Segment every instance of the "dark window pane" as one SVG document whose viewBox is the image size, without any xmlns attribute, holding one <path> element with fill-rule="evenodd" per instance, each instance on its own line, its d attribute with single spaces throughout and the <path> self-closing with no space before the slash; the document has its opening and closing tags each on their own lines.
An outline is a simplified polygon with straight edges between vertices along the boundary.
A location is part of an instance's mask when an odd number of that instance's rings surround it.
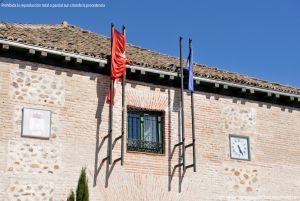
<svg viewBox="0 0 300 201">
<path fill-rule="evenodd" d="M 132 113 L 128 113 L 128 138 L 133 139 L 139 139 L 140 137 L 140 118 L 139 114 Z"/>
</svg>

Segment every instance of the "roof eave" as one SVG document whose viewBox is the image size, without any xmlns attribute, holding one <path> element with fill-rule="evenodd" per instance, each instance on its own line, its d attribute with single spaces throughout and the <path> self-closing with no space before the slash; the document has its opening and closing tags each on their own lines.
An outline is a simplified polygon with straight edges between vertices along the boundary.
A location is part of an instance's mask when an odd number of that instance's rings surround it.
<svg viewBox="0 0 300 201">
<path fill-rule="evenodd" d="M 16 47 L 24 49 L 37 51 L 44 52 L 55 55 L 72 58 L 79 60 L 84 60 L 86 61 L 99 63 L 99 66 L 103 66 L 107 64 L 107 60 L 102 58 L 97 58 L 89 56 L 64 51 L 60 50 L 50 49 L 38 46 L 21 43 L 4 39 L 0 39 L 0 44 L 5 45 L 9 47 L 10 46 Z M 259 87 L 230 82 L 207 78 L 205 78 L 198 76 L 194 76 L 194 79 L 198 85 L 201 82 L 211 83 L 217 85 L 221 85 L 225 88 L 231 87 L 238 88 L 244 91 L 248 90 L 254 93 L 256 91 L 265 93 L 269 94 L 273 94 L 277 97 L 282 96 L 287 96 L 294 99 L 298 99 L 298 102 L 300 102 L 300 94 L 297 94 L 279 91 L 266 88 Z M 175 72 L 166 71 L 159 69 L 152 68 L 134 65 L 127 65 L 126 67 L 133 70 L 137 70 L 143 72 L 148 72 L 170 77 L 170 79 L 174 79 L 178 74 Z"/>
</svg>

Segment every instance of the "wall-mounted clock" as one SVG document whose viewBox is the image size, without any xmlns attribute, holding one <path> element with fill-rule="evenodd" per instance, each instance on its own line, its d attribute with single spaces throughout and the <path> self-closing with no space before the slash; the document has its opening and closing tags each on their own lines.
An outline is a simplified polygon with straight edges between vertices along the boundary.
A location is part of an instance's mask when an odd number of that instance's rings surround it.
<svg viewBox="0 0 300 201">
<path fill-rule="evenodd" d="M 231 159 L 246 160 L 250 160 L 250 150 L 249 137 L 245 136 L 231 135 L 229 135 L 230 153 L 230 155 Z"/>
</svg>

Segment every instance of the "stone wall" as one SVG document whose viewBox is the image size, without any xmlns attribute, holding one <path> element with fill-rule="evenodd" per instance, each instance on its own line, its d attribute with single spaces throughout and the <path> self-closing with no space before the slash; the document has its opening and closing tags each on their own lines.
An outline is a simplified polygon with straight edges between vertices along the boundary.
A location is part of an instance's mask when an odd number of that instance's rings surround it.
<svg viewBox="0 0 300 201">
<path fill-rule="evenodd" d="M 9 194 L 9 200 L 14 201 L 53 201 L 53 196 L 54 188 L 53 186 L 49 186 L 49 184 L 39 183 L 41 184 L 35 184 L 31 182 L 29 183 L 21 183 L 18 181 L 13 182 L 15 183 L 10 184 L 10 186 L 8 190 Z"/>
<path fill-rule="evenodd" d="M 179 149 L 173 146 L 179 142 L 180 123 L 179 102 L 179 90 L 177 89 L 127 80 L 126 91 L 127 106 L 150 110 L 156 109 L 163 112 L 165 154 L 151 154 L 125 151 L 124 167 L 118 161 L 109 166 L 105 159 L 107 152 L 108 113 L 110 107 L 104 102 L 109 84 L 109 77 L 98 74 L 88 73 L 22 61 L 0 58 L 0 201 L 13 200 L 46 200 L 61 201 L 66 199 L 71 189 L 75 189 L 81 168 L 86 166 L 91 200 L 95 201 L 106 200 L 214 200 L 222 201 L 243 200 L 279 200 L 300 200 L 300 147 L 300 110 L 292 108 L 287 108 L 241 99 L 200 92 L 195 92 L 195 110 L 197 173 L 189 169 L 184 173 L 176 167 L 180 154 Z M 24 107 L 51 110 L 51 139 L 42 139 L 21 137 L 22 111 Z M 230 160 L 229 139 L 230 134 L 249 136 L 251 157 L 251 161 Z M 121 87 L 119 83 L 114 109 L 113 138 L 121 136 Z M 186 142 L 191 143 L 190 95 L 185 95 L 185 120 Z M 120 158 L 120 141 L 114 141 L 113 160 Z M 187 164 L 192 163 L 192 151 L 188 148 L 186 152 Z"/>
<path fill-rule="evenodd" d="M 223 119 L 224 128 L 233 131 L 244 131 L 255 132 L 256 126 L 256 116 L 255 109 L 253 108 L 242 108 L 235 105 L 236 106 L 226 106 L 222 111 L 222 121 Z"/>
<path fill-rule="evenodd" d="M 23 173 L 38 174 L 53 174 L 57 171 L 59 171 L 60 165 L 60 152 L 61 154 L 60 147 L 55 146 L 51 143 L 45 142 L 37 142 L 24 140 L 22 141 L 9 141 L 8 148 L 8 161 L 7 163 L 8 167 L 7 171 L 13 174 Z"/>
<path fill-rule="evenodd" d="M 42 74 L 37 72 L 28 72 L 20 70 L 11 70 L 11 88 L 10 92 L 12 98 L 22 101 L 39 104 L 45 104 L 62 106 L 64 102 L 64 84 L 62 80 L 54 76 L 50 76 L 46 74 Z"/>
</svg>

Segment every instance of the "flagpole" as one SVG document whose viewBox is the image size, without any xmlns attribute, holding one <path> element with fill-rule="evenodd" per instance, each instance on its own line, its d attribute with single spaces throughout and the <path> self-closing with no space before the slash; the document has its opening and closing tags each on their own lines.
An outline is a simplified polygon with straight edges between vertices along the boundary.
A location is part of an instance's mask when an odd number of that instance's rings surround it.
<svg viewBox="0 0 300 201">
<path fill-rule="evenodd" d="M 183 167 L 184 172 L 186 167 L 185 164 L 185 137 L 184 120 L 184 98 L 183 94 L 184 86 L 183 70 L 182 59 L 182 38 L 180 35 L 180 61 L 181 79 L 181 120 L 182 126 L 181 124 L 182 140 L 182 149 Z"/>
<path fill-rule="evenodd" d="M 109 116 L 109 164 L 112 164 L 112 143 L 113 125 L 113 103 L 114 85 L 114 81 L 115 80 L 111 79 L 111 75 L 110 78 L 110 99 Z M 112 54 L 113 36 L 113 31 L 114 25 L 115 24 L 111 23 L 111 60 L 112 58 Z M 112 74 L 112 68 L 110 68 L 110 74 Z M 112 65 L 112 60 L 111 63 Z"/>
<path fill-rule="evenodd" d="M 125 72 L 123 73 L 122 80 L 122 132 L 121 136 L 122 134 L 121 145 L 121 164 L 123 167 L 124 161 L 124 141 L 125 125 L 125 88 L 126 80 L 125 82 L 126 76 L 126 66 L 125 68 Z M 123 26 L 122 30 L 124 37 L 125 35 L 125 26 Z"/>
<path fill-rule="evenodd" d="M 194 115 L 194 91 L 191 91 L 191 105 L 192 121 L 192 133 L 193 149 L 193 169 L 195 173 L 196 171 L 196 157 L 195 142 L 195 130 Z M 189 38 L 189 48 L 191 48 L 192 44 L 192 40 L 193 39 Z"/>
</svg>

